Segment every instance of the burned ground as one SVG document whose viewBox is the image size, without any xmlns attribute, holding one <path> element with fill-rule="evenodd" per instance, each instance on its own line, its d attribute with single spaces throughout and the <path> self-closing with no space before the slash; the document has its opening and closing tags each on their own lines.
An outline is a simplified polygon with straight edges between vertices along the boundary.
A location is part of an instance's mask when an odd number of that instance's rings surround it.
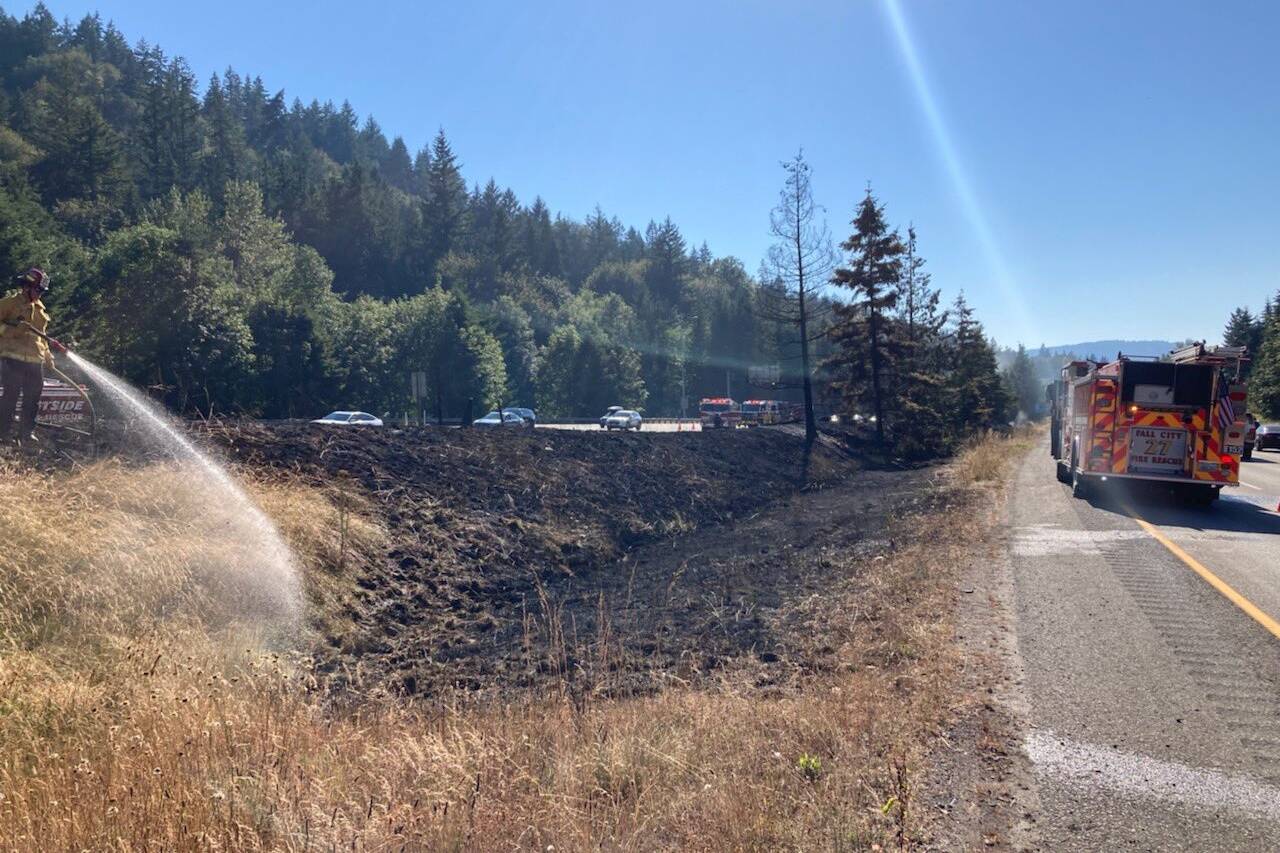
<svg viewBox="0 0 1280 853">
<path fill-rule="evenodd" d="M 524 434 L 429 429 L 375 430 L 225 423 L 208 425 L 205 435 L 240 466 L 359 495 L 387 527 L 389 546 L 383 559 L 359 566 L 343 620 L 323 627 L 322 668 L 344 679 L 358 671 L 407 692 L 434 696 L 460 690 L 472 695 L 554 685 L 581 693 L 633 694 L 680 682 L 742 672 L 761 686 L 781 684 L 823 666 L 835 640 L 796 621 L 821 620 L 823 591 L 847 579 L 833 577 L 831 554 L 885 546 L 889 517 L 920 501 L 926 471 L 873 471 L 837 443 L 819 442 L 808 454 L 798 436 L 770 430 L 680 435 L 602 435 L 546 431 Z"/>
<path fill-rule="evenodd" d="M 13 512 L 7 523 L 28 537 L 0 598 L 17 603 L 0 681 L 1 786 L 0 834 L 68 849 L 96 849 L 107 836 L 137 845 L 216 838 L 223 847 L 278 847 L 300 838 L 346 848 L 769 849 L 916 847 L 930 839 L 1002 837 L 995 812 L 972 827 L 932 826 L 955 803 L 982 802 L 985 769 L 958 759 L 983 754 L 983 729 L 965 726 L 977 701 L 959 675 L 967 664 L 955 639 L 956 583 L 992 533 L 1000 472 L 987 463 L 1020 453 L 1018 442 L 989 435 L 952 464 L 905 471 L 867 465 L 856 445 L 828 435 L 805 460 L 802 438 L 783 430 L 661 436 L 328 429 L 308 425 L 212 424 L 193 430 L 222 457 L 292 546 L 307 591 L 309 631 L 244 619 L 237 601 L 192 586 L 192 572 L 220 542 L 231 547 L 219 566 L 252 567 L 252 554 L 194 523 L 181 467 L 147 457 L 147 442 L 123 441 L 106 459 L 84 467 L 54 453 L 0 461 L 0 479 L 17 507 L 35 476 L 52 499 L 39 519 Z M 957 760 L 940 766 L 929 758 L 940 750 Z"/>
</svg>

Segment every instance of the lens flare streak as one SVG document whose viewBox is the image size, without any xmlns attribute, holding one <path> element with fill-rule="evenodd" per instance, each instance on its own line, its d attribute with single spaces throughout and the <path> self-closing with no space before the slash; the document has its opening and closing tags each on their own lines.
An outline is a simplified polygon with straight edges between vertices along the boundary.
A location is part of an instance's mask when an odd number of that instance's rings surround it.
<svg viewBox="0 0 1280 853">
<path fill-rule="evenodd" d="M 953 144 L 952 137 L 930 86 L 898 0 L 884 0 L 885 11 L 939 156 L 947 172 L 964 214 L 980 246 L 997 284 L 1010 309 L 1019 328 L 1028 341 L 1038 338 L 1038 328 L 1021 292 L 1013 281 L 990 225 Z"/>
</svg>

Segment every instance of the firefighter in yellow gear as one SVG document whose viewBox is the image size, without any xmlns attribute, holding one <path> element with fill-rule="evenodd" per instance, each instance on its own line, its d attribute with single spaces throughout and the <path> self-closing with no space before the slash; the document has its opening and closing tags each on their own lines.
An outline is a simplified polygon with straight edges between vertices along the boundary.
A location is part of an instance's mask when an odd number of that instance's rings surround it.
<svg viewBox="0 0 1280 853">
<path fill-rule="evenodd" d="M 43 390 L 43 366 L 53 367 L 52 351 L 42 335 L 46 332 L 50 318 L 41 300 L 49 285 L 49 277 L 43 270 L 34 267 L 14 278 L 19 290 L 0 300 L 0 443 L 10 442 L 19 396 L 23 398 L 18 435 L 22 441 L 33 441 L 39 401 Z"/>
</svg>

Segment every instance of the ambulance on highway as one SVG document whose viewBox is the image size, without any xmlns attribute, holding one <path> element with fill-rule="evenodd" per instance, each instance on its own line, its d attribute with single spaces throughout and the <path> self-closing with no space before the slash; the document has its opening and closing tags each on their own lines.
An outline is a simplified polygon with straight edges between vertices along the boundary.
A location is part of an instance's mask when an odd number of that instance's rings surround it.
<svg viewBox="0 0 1280 853">
<path fill-rule="evenodd" d="M 1196 503 L 1207 505 L 1217 498 L 1223 487 L 1238 485 L 1240 459 L 1244 451 L 1246 393 L 1240 370 L 1247 357 L 1245 347 L 1206 347 L 1203 342 L 1186 346 L 1159 360 L 1120 355 L 1112 362 L 1072 361 L 1063 367 L 1059 379 L 1049 387 L 1051 410 L 1051 454 L 1057 461 L 1057 478 L 1071 485 L 1074 496 L 1084 497 L 1108 481 L 1125 479 L 1165 482 Z"/>
</svg>

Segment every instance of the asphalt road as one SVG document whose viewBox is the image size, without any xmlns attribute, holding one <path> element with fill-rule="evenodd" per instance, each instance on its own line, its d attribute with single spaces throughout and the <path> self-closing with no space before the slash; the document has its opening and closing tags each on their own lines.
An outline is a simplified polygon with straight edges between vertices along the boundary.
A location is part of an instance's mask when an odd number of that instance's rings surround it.
<svg viewBox="0 0 1280 853">
<path fill-rule="evenodd" d="M 1023 674 L 1021 692 L 1028 724 L 1023 745 L 1034 771 L 1041 812 L 1034 819 L 1042 850 L 1280 850 L 1280 637 L 1276 635 L 1280 601 L 1280 453 L 1262 453 L 1243 466 L 1242 485 L 1208 510 L 1184 506 L 1168 495 L 1120 489 L 1090 501 L 1076 500 L 1055 478 L 1048 452 L 1038 449 L 1021 463 L 1009 511 L 1009 559 L 1017 650 Z"/>
</svg>

